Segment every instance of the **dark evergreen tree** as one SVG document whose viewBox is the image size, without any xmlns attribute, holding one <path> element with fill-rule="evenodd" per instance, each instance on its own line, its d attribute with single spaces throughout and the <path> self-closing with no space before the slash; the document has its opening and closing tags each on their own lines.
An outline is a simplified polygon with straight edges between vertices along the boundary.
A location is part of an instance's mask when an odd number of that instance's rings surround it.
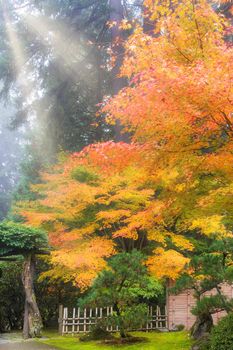
<svg viewBox="0 0 233 350">
<path fill-rule="evenodd" d="M 23 155 L 23 132 L 19 130 L 13 131 L 9 129 L 10 117 L 13 111 L 9 108 L 0 105 L 0 167 L 0 220 L 4 219 L 8 212 L 11 203 L 12 193 L 13 192 L 19 177 L 19 173 L 20 163 L 22 159 Z"/>
<path fill-rule="evenodd" d="M 127 17 L 131 19 L 139 16 L 140 1 L 133 1 L 110 0 L 86 0 L 66 1 L 42 0 L 32 1 L 19 0 L 2 3 L 0 22 L 1 32 L 0 63 L 1 97 L 10 99 L 17 104 L 17 110 L 12 125 L 16 127 L 33 118 L 33 127 L 40 136 L 42 150 L 49 154 L 52 158 L 60 148 L 71 151 L 78 150 L 90 143 L 114 137 L 111 128 L 105 124 L 104 117 L 96 119 L 95 115 L 103 96 L 115 93 L 123 86 L 121 80 L 116 78 L 123 56 L 122 45 L 115 45 L 115 41 L 122 35 L 119 29 L 120 21 Z M 108 50 L 111 46 L 119 53 L 115 68 L 109 71 L 109 55 Z M 108 21 L 116 21 L 117 25 L 109 28 Z"/>
<path fill-rule="evenodd" d="M 36 300 L 34 288 L 35 258 L 37 254 L 47 254 L 48 248 L 47 236 L 43 231 L 10 222 L 5 222 L 0 224 L 0 260 L 5 261 L 11 260 L 21 255 L 24 259 L 22 277 L 22 282 L 24 287 L 25 297 L 24 320 L 23 334 L 25 338 L 40 336 L 42 325 L 42 319 Z"/>
<path fill-rule="evenodd" d="M 233 281 L 233 269 L 232 265 L 233 257 L 233 240 L 230 236 L 219 240 L 216 236 L 212 238 L 202 239 L 201 242 L 196 241 L 196 248 L 190 257 L 190 261 L 182 275 L 178 278 L 174 287 L 171 291 L 177 293 L 186 289 L 191 289 L 196 300 L 196 305 L 193 309 L 192 312 L 197 318 L 191 332 L 195 339 L 200 338 L 207 332 L 211 330 L 213 323 L 212 314 L 221 311 L 226 311 L 228 314 L 233 308 L 233 300 L 226 297 L 222 292 L 221 288 L 223 283 L 227 283 L 231 284 Z M 207 296 L 204 294 L 209 291 L 213 291 L 213 295 Z"/>
<path fill-rule="evenodd" d="M 121 337 L 126 338 L 126 329 L 139 327 L 146 319 L 148 310 L 147 305 L 141 301 L 144 300 L 149 299 L 162 294 L 163 289 L 159 282 L 149 277 L 144 262 L 143 264 L 144 258 L 141 252 L 134 250 L 130 253 L 124 252 L 112 257 L 108 262 L 108 269 L 101 272 L 94 282 L 89 294 L 79 303 L 82 305 L 90 305 L 104 307 L 107 305 L 112 305 L 114 313 L 111 321 L 119 327 Z"/>
</svg>

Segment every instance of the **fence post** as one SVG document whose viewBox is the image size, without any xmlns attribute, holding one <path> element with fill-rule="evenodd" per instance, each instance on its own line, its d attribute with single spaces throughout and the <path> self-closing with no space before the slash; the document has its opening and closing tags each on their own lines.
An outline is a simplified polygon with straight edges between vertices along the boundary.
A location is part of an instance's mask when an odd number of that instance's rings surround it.
<svg viewBox="0 0 233 350">
<path fill-rule="evenodd" d="M 88 309 L 84 308 L 84 321 L 83 319 L 84 323 L 84 327 L 83 325 L 84 329 L 84 333 L 86 333 L 87 329 L 87 310 Z"/>
<path fill-rule="evenodd" d="M 166 323 L 166 327 L 169 331 L 170 329 L 170 311 L 172 310 L 173 313 L 173 302 L 172 305 L 170 303 L 171 297 L 169 293 L 169 288 L 173 287 L 170 284 L 170 282 L 168 278 L 166 281 L 166 303 L 165 307 Z M 172 309 L 169 308 L 172 307 Z"/>
<path fill-rule="evenodd" d="M 59 305 L 59 316 L 58 320 L 59 330 L 59 334 L 63 335 L 62 334 L 62 330 L 63 320 L 63 305 Z"/>
<path fill-rule="evenodd" d="M 73 308 L 73 315 L 72 324 L 73 322 L 72 327 L 72 335 L 74 335 L 75 331 L 75 322 L 76 324 L 75 320 L 76 314 L 76 310 L 77 309 Z"/>
</svg>

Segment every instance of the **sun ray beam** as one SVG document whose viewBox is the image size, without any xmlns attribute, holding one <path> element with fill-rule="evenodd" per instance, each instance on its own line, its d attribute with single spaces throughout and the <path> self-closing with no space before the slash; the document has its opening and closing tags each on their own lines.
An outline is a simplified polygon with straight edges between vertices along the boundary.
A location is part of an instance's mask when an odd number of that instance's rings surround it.
<svg viewBox="0 0 233 350">
<path fill-rule="evenodd" d="M 30 74 L 27 68 L 27 58 L 24 52 L 23 47 L 12 22 L 9 17 L 6 10 L 3 8 L 3 13 L 6 31 L 10 46 L 12 52 L 15 69 L 17 77 L 17 82 L 24 101 L 24 106 L 29 103 L 32 98 L 33 89 L 32 86 L 32 82 L 30 78 Z"/>
<path fill-rule="evenodd" d="M 51 20 L 38 15 L 34 15 L 22 14 L 24 21 L 31 31 L 37 34 L 40 38 L 44 45 L 49 45 L 51 48 L 51 55 L 58 58 L 58 63 L 62 69 L 66 71 L 66 73 L 71 75 L 74 80 L 79 81 L 81 80 L 86 81 L 85 70 L 85 60 L 90 51 L 84 44 L 84 38 L 81 34 L 79 37 L 75 37 L 75 34 L 68 28 L 63 24 L 56 24 Z"/>
</svg>

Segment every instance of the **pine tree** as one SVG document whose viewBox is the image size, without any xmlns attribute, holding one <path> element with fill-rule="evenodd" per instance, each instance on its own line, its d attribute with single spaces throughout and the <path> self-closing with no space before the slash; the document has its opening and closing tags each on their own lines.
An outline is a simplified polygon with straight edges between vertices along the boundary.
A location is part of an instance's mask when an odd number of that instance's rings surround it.
<svg viewBox="0 0 233 350">
<path fill-rule="evenodd" d="M 231 312 L 233 309 L 233 299 L 229 299 L 223 294 L 221 289 L 223 284 L 226 283 L 232 284 L 233 280 L 233 271 L 232 267 L 233 253 L 233 239 L 230 237 L 223 239 L 212 237 L 212 239 L 202 239 L 201 243 L 196 242 L 196 248 L 189 257 L 190 259 L 184 271 L 176 281 L 175 285 L 171 290 L 171 292 L 178 293 L 184 290 L 188 289 L 192 290 L 194 298 L 196 299 L 196 304 L 192 311 L 192 312 L 197 318 L 195 323 L 192 328 L 191 334 L 195 339 L 200 338 L 207 332 L 210 332 L 213 324 L 212 314 L 221 311 Z M 205 293 L 212 291 L 213 295 L 206 296 Z"/>
<path fill-rule="evenodd" d="M 22 275 L 22 279 L 24 287 L 25 295 L 24 324 L 23 331 L 24 339 L 31 337 L 38 337 L 41 335 L 42 323 L 41 315 L 37 304 L 34 289 L 34 283 L 33 279 L 35 270 L 35 256 L 38 254 L 42 255 L 48 253 L 48 244 L 46 235 L 43 231 L 10 222 L 4 222 L 0 224 L 0 261 L 10 261 L 18 258 L 17 256 L 24 256 L 24 262 Z"/>
</svg>

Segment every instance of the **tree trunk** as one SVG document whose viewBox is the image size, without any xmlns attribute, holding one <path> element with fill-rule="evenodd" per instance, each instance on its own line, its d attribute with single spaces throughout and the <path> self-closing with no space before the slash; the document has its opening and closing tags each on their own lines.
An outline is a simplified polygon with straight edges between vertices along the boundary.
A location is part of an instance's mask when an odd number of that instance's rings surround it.
<svg viewBox="0 0 233 350">
<path fill-rule="evenodd" d="M 25 293 L 25 305 L 24 318 L 23 335 L 24 339 L 36 337 L 41 337 L 42 321 L 39 309 L 36 300 L 34 289 L 33 280 L 35 268 L 35 256 L 32 254 L 28 254 L 30 255 L 25 256 L 25 260 L 23 268 L 22 279 L 23 284 Z"/>
<path fill-rule="evenodd" d="M 113 79 L 112 86 L 113 94 L 117 94 L 121 88 L 122 89 L 125 85 L 125 79 L 121 78 L 118 77 L 123 60 L 124 51 L 123 47 L 123 43 L 122 30 L 120 29 L 120 25 L 122 21 L 124 18 L 124 13 L 123 6 L 121 0 L 110 0 L 110 20 L 113 24 L 113 25 L 111 29 L 111 39 L 112 49 L 114 54 L 116 58 L 115 64 L 112 71 L 113 75 Z"/>
<path fill-rule="evenodd" d="M 191 329 L 191 336 L 196 340 L 201 338 L 208 333 L 210 333 L 211 330 L 213 326 L 213 319 L 211 314 L 202 314 L 198 316 L 194 324 Z"/>
<path fill-rule="evenodd" d="M 113 310 L 117 312 L 116 313 L 118 317 L 118 322 L 119 330 L 121 338 L 126 338 L 126 335 L 124 327 L 122 318 L 120 310 L 116 302 L 113 307 Z"/>
<path fill-rule="evenodd" d="M 114 66 L 112 70 L 112 92 L 115 96 L 121 89 L 127 85 L 127 82 L 125 78 L 119 76 L 121 66 L 123 62 L 124 53 L 123 42 L 122 30 L 120 29 L 120 25 L 124 17 L 124 10 L 123 5 L 121 0 L 110 0 L 110 22 L 114 24 L 111 29 L 111 41 L 113 54 L 115 58 L 115 62 Z M 120 141 L 129 142 L 129 137 L 126 133 L 122 133 L 122 127 L 119 121 L 117 121 L 114 127 L 115 135 L 115 141 L 119 142 Z"/>
</svg>

